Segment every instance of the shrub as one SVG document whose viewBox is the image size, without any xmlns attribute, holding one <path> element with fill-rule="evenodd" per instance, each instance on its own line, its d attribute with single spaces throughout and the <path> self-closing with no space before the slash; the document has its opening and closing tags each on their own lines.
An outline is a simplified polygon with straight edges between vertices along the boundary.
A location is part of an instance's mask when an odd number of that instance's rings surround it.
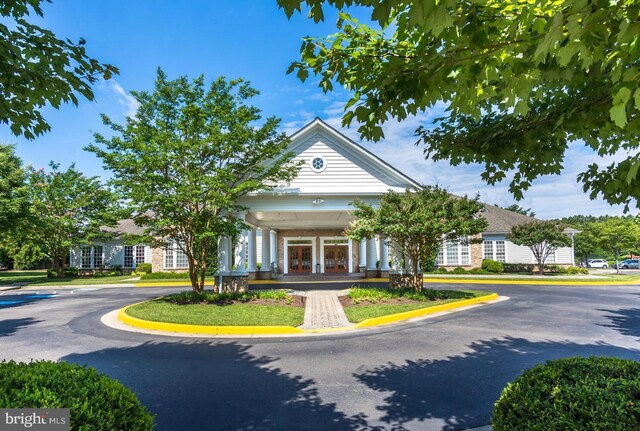
<svg viewBox="0 0 640 431">
<path fill-rule="evenodd" d="M 141 275 L 140 280 L 148 280 L 169 279 L 189 279 L 189 273 L 187 272 L 178 273 L 174 272 L 157 272 L 153 273 L 149 273 Z"/>
<path fill-rule="evenodd" d="M 491 274 L 490 272 L 478 267 L 474 268 L 473 268 L 468 271 L 469 274 L 479 274 L 484 275 Z"/>
<path fill-rule="evenodd" d="M 570 274 L 589 274 L 589 272 L 587 268 L 583 268 L 572 266 L 567 268 L 567 273 Z"/>
<path fill-rule="evenodd" d="M 260 299 L 276 301 L 284 300 L 289 304 L 292 300 L 290 294 L 281 290 L 258 290 L 246 292 L 231 292 L 215 293 L 210 291 L 197 293 L 189 291 L 160 297 L 155 301 L 163 302 L 167 302 L 175 304 L 196 304 L 203 303 L 210 304 L 234 301 L 249 301 L 253 299 Z"/>
<path fill-rule="evenodd" d="M 532 273 L 534 270 L 534 264 L 510 263 L 503 263 L 504 273 Z"/>
<path fill-rule="evenodd" d="M 446 269 L 448 268 L 443 267 L 439 267 L 433 272 L 436 273 L 447 273 L 450 272 Z"/>
<path fill-rule="evenodd" d="M 452 271 L 453 274 L 465 274 L 468 272 L 462 267 L 455 267 Z"/>
<path fill-rule="evenodd" d="M 37 361 L 28 363 L 4 362 L 0 362 L 0 408 L 70 408 L 71 430 L 151 430 L 153 426 L 153 418 L 129 389 L 92 368 L 61 362 Z"/>
<path fill-rule="evenodd" d="M 604 430 L 640 430 L 640 362 L 615 358 L 596 357 L 584 358 L 573 357 L 548 362 L 544 365 L 539 365 L 527 371 L 504 389 L 495 406 L 491 425 L 495 431 L 564 430 L 599 431 Z"/>
<path fill-rule="evenodd" d="M 491 273 L 501 273 L 504 271 L 504 267 L 502 263 L 489 259 L 483 259 L 482 264 L 482 269 Z"/>
<path fill-rule="evenodd" d="M 567 272 L 567 268 L 557 265 L 544 265 L 544 271 L 548 273 L 566 274 Z"/>
<path fill-rule="evenodd" d="M 147 274 L 152 273 L 152 264 L 150 263 L 139 263 L 136 268 L 136 272 L 143 272 Z"/>
<path fill-rule="evenodd" d="M 63 271 L 63 275 L 66 277 L 75 277 L 79 275 L 79 269 L 76 267 L 70 267 L 68 268 L 64 268 Z"/>
</svg>

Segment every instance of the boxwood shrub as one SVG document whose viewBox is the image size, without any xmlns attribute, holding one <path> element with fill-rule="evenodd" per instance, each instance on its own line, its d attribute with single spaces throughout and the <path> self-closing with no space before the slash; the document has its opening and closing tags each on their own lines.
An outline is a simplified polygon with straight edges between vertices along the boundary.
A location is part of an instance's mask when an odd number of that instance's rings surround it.
<svg viewBox="0 0 640 431">
<path fill-rule="evenodd" d="M 483 270 L 493 273 L 501 273 L 505 270 L 503 264 L 494 260 L 488 259 L 483 259 L 481 266 Z"/>
<path fill-rule="evenodd" d="M 494 408 L 492 426 L 494 431 L 546 431 L 550 430 L 611 431 L 640 430 L 640 362 L 607 357 L 595 357 L 583 358 L 573 357 L 548 362 L 544 365 L 539 365 L 527 371 L 504 389 Z"/>
<path fill-rule="evenodd" d="M 38 361 L 23 363 L 11 361 L 7 362 L 2 361 L 0 365 L 0 408 L 70 408 L 71 430 L 153 430 L 153 418 L 132 392 L 123 385 L 92 368 L 62 362 Z"/>
<path fill-rule="evenodd" d="M 136 272 L 140 273 L 143 272 L 147 274 L 152 273 L 152 264 L 150 263 L 139 263 L 136 268 Z"/>
</svg>

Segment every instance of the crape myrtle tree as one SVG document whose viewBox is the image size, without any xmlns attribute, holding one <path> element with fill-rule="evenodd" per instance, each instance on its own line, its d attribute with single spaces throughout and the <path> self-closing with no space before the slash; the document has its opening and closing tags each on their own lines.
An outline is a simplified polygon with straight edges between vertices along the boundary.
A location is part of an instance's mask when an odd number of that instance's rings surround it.
<svg viewBox="0 0 640 431">
<path fill-rule="evenodd" d="M 591 225 L 591 228 L 595 234 L 594 237 L 597 245 L 611 254 L 616 262 L 617 273 L 619 273 L 619 267 L 618 262 L 620 256 L 638 248 L 638 244 L 640 240 L 640 229 L 637 222 L 630 218 L 612 218 L 596 222 Z"/>
<path fill-rule="evenodd" d="M 359 200 L 353 201 L 355 220 L 347 230 L 347 235 L 351 238 L 359 240 L 380 235 L 381 240 L 389 239 L 394 246 L 399 247 L 405 256 L 411 260 L 412 268 L 411 287 L 420 292 L 423 286 L 423 278 L 419 268 L 430 267 L 444 242 L 468 242 L 470 237 L 483 231 L 487 225 L 486 220 L 478 214 L 485 208 L 478 200 L 477 196 L 472 199 L 450 195 L 445 189 L 435 186 L 424 186 L 417 190 L 406 190 L 404 194 L 390 191 L 382 195 L 377 206 Z"/>
<path fill-rule="evenodd" d="M 194 292 L 203 291 L 209 256 L 221 236 L 235 237 L 243 225 L 235 214 L 242 210 L 236 200 L 247 193 L 272 189 L 278 181 L 291 181 L 297 174 L 299 166 L 290 162 L 294 154 L 285 151 L 289 142 L 285 134 L 278 132 L 279 119 L 271 117 L 261 122 L 260 110 L 247 102 L 259 92 L 241 79 L 230 80 L 220 77 L 207 86 L 203 75 L 191 81 L 185 76 L 170 81 L 159 68 L 153 91 L 131 92 L 140 105 L 134 117 L 128 117 L 125 124 L 116 124 L 103 114 L 103 122 L 113 130 L 114 136 L 108 138 L 100 134 L 95 135 L 96 143 L 86 148 L 102 159 L 105 167 L 114 173 L 112 183 L 130 205 L 136 223 L 144 227 L 148 236 L 156 238 L 159 244 L 174 240 L 186 255 L 191 284 Z"/>
<path fill-rule="evenodd" d="M 114 226 L 119 216 L 118 203 L 114 194 L 95 177 L 87 177 L 75 168 L 73 164 L 65 171 L 59 170 L 59 165 L 51 161 L 49 173 L 43 169 L 29 168 L 28 178 L 29 214 L 22 222 L 18 232 L 23 232 L 27 240 L 38 246 L 51 263 L 58 276 L 62 276 L 65 263 L 70 248 L 89 243 L 93 241 L 105 238 L 109 235 L 101 229 L 106 226 Z"/>
<path fill-rule="evenodd" d="M 27 214 L 28 203 L 27 182 L 26 184 L 27 172 L 23 166 L 22 161 L 15 154 L 15 146 L 0 144 L 0 239 L 13 231 L 22 218 Z"/>
<path fill-rule="evenodd" d="M 509 234 L 507 235 L 507 239 L 517 245 L 522 245 L 530 248 L 537 263 L 539 274 L 544 274 L 544 263 L 550 255 L 556 251 L 559 247 L 566 247 L 571 245 L 571 239 L 568 235 L 564 233 L 565 225 L 556 221 L 534 221 L 527 223 L 514 226 Z"/>
<path fill-rule="evenodd" d="M 53 32 L 29 22 L 31 15 L 43 16 L 42 3 L 51 3 L 51 0 L 3 0 L 0 4 L 0 62 L 2 69 L 0 76 L 0 124 L 8 124 L 12 133 L 32 140 L 50 129 L 49 125 L 41 114 L 40 109 L 47 105 L 58 109 L 62 103 L 72 103 L 77 106 L 80 97 L 90 100 L 95 99 L 91 86 L 99 78 L 108 79 L 119 72 L 117 68 L 108 64 L 103 64 L 86 54 L 85 40 L 81 38 L 75 43 L 68 39 L 58 38 Z"/>
<path fill-rule="evenodd" d="M 639 205 L 640 131 L 640 2 L 633 0 L 540 0 L 524 1 L 476 0 L 277 0 L 289 17 L 307 5 L 310 17 L 317 22 L 324 19 L 323 6 L 340 9 L 336 33 L 324 38 L 304 38 L 301 48 L 301 59 L 289 67 L 303 82 L 311 73 L 320 76 L 319 85 L 325 91 L 331 91 L 336 83 L 352 91 L 352 98 L 346 103 L 343 124 L 356 122 L 363 137 L 374 140 L 383 138 L 382 125 L 392 117 L 398 120 L 432 109 L 439 102 L 445 102 L 446 110 L 434 129 L 424 126 L 415 131 L 425 148 L 425 155 L 436 160 L 448 160 L 453 164 L 484 163 L 483 179 L 492 185 L 512 174 L 509 189 L 518 200 L 536 177 L 561 173 L 566 151 L 571 141 L 581 141 L 602 157 L 625 151 L 628 157 L 608 165 L 593 163 L 577 176 L 592 199 L 599 195 L 612 204 Z M 347 13 L 359 7 L 370 13 L 371 24 L 360 23 Z"/>
</svg>

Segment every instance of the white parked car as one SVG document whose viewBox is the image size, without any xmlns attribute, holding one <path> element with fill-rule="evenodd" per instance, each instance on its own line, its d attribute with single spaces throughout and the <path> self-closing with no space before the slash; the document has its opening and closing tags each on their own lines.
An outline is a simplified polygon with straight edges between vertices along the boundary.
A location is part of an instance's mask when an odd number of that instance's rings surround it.
<svg viewBox="0 0 640 431">
<path fill-rule="evenodd" d="M 587 267 L 590 268 L 604 268 L 602 269 L 608 268 L 608 263 L 606 260 L 602 259 L 589 259 L 591 260 L 587 260 Z"/>
</svg>

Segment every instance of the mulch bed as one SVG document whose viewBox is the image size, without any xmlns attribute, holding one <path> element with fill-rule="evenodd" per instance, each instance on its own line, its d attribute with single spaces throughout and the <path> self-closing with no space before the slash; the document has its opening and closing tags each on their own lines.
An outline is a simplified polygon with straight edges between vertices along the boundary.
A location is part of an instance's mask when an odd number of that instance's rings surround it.
<svg viewBox="0 0 640 431">
<path fill-rule="evenodd" d="M 357 303 L 354 303 L 352 298 L 347 295 L 343 296 L 339 296 L 339 301 L 343 307 L 354 307 L 374 305 L 383 304 L 405 304 L 424 303 L 426 308 L 432 301 L 422 301 L 414 300 L 403 298 L 394 298 L 389 300 L 373 302 L 366 301 L 362 300 Z"/>
</svg>

